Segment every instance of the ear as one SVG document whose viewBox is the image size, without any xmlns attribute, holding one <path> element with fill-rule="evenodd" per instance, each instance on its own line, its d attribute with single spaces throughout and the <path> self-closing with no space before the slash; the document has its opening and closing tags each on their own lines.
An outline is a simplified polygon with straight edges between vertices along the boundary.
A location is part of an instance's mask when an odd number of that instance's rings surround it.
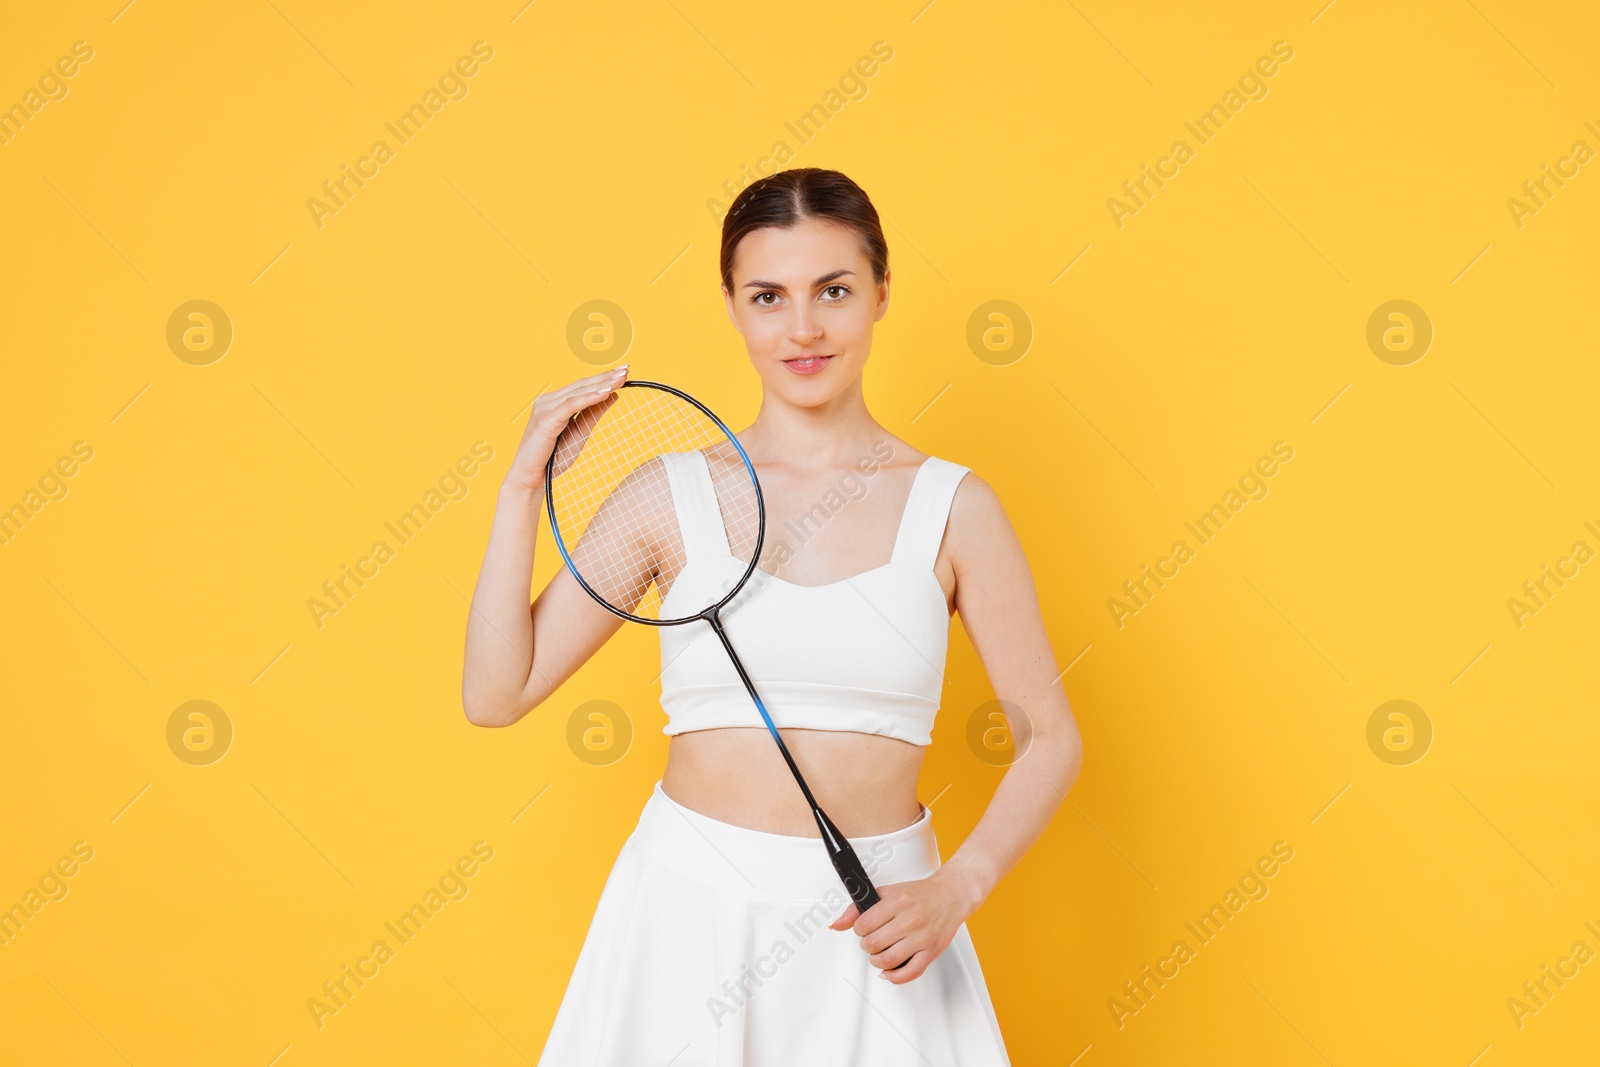
<svg viewBox="0 0 1600 1067">
<path fill-rule="evenodd" d="M 886 270 L 884 280 L 877 286 L 878 300 L 878 307 L 874 321 L 881 321 L 887 311 L 890 294 L 890 282 L 891 272 Z"/>
<path fill-rule="evenodd" d="M 724 286 L 721 291 L 725 302 L 725 306 L 730 322 L 736 331 L 742 335 L 742 331 L 735 315 L 734 306 L 734 298 L 727 288 Z"/>
</svg>

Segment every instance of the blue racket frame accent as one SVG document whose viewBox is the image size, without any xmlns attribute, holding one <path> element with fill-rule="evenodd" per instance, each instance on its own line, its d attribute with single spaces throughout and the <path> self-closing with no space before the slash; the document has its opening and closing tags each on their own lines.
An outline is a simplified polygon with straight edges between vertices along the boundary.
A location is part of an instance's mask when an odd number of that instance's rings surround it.
<svg viewBox="0 0 1600 1067">
<path fill-rule="evenodd" d="M 865 914 L 880 898 L 853 847 L 820 807 L 788 749 L 722 626 L 718 612 L 739 593 L 756 569 L 765 535 L 765 508 L 760 483 L 752 461 L 728 426 L 703 404 L 685 392 L 664 384 L 645 380 L 627 380 L 620 388 L 654 388 L 670 393 L 693 405 L 716 424 L 738 451 L 755 487 L 758 509 L 756 544 L 746 571 L 721 600 L 695 615 L 667 620 L 642 618 L 616 608 L 586 582 L 567 551 L 556 517 L 554 502 L 554 466 L 562 438 L 571 427 L 570 423 L 559 435 L 546 468 L 546 503 L 553 536 L 570 573 L 598 604 L 623 619 L 658 626 L 678 625 L 700 619 L 706 620 L 718 637 L 812 811 L 830 859 L 859 912 Z"/>
<path fill-rule="evenodd" d="M 626 620 L 657 626 L 677 625 L 703 618 L 708 620 L 735 597 L 754 572 L 764 543 L 765 525 L 764 498 L 755 468 L 744 448 L 724 422 L 704 404 L 683 391 L 661 383 L 644 380 L 627 380 L 620 388 L 655 388 L 676 396 L 696 407 L 720 429 L 734 446 L 745 464 L 755 490 L 758 508 L 756 544 L 748 568 L 723 599 L 696 615 L 666 620 L 644 618 L 622 611 L 611 604 L 587 583 L 570 557 L 557 521 L 553 497 L 555 459 L 560 451 L 561 441 L 571 424 L 558 437 L 546 468 L 546 500 L 548 517 L 557 547 L 569 571 L 584 589 L 605 609 Z"/>
</svg>

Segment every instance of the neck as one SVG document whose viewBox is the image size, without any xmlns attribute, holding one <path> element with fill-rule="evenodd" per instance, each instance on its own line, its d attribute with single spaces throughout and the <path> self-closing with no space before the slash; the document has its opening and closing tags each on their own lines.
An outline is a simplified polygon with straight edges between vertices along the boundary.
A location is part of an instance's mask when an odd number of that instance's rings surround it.
<svg viewBox="0 0 1600 1067">
<path fill-rule="evenodd" d="M 867 410 L 859 377 L 850 387 L 826 402 L 813 406 L 796 406 L 765 390 L 761 406 L 754 421 L 738 435 L 754 462 L 760 465 L 781 465 L 795 469 L 816 470 L 851 464 L 872 453 L 874 444 L 886 437 L 886 432 Z"/>
</svg>

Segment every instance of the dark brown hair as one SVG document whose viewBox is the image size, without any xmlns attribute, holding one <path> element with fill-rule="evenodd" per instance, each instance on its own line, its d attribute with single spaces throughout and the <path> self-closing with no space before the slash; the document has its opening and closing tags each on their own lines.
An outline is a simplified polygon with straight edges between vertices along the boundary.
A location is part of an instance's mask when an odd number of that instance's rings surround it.
<svg viewBox="0 0 1600 1067">
<path fill-rule="evenodd" d="M 888 249 L 878 215 L 866 193 L 851 179 L 839 171 L 812 167 L 784 170 L 753 182 L 738 194 L 723 219 L 720 264 L 723 287 L 732 292 L 732 264 L 739 241 L 750 232 L 763 227 L 788 228 L 807 218 L 826 219 L 854 230 L 872 267 L 876 284 L 883 281 L 888 271 Z"/>
</svg>

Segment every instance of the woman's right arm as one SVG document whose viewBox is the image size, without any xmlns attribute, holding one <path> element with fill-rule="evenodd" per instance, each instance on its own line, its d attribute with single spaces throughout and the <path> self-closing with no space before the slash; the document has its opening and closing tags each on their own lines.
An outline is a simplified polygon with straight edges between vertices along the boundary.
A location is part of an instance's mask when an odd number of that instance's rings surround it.
<svg viewBox="0 0 1600 1067">
<path fill-rule="evenodd" d="M 574 414 L 593 405 L 604 404 L 626 378 L 626 366 L 578 381 L 536 399 L 516 455 L 499 493 L 488 545 L 473 596 L 467 624 L 462 683 L 463 708 L 470 723 L 494 728 L 513 724 L 557 689 L 619 629 L 622 620 L 598 605 L 563 566 L 530 606 L 529 600 L 539 520 L 544 501 L 545 469 L 558 437 Z"/>
</svg>

